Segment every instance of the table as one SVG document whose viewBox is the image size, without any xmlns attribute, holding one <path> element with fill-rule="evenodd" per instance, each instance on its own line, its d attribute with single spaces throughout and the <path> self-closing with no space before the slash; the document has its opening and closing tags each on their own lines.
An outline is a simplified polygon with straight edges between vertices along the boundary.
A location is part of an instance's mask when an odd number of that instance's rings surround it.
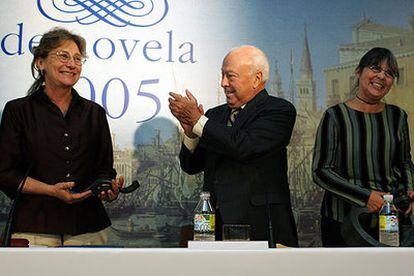
<svg viewBox="0 0 414 276">
<path fill-rule="evenodd" d="M 55 275 L 64 276 L 95 275 L 104 276 L 108 275 L 117 276 L 178 275 L 183 276 L 190 275 L 194 276 L 243 275 L 280 275 L 321 276 L 325 275 L 348 276 L 412 275 L 414 269 L 411 264 L 414 258 L 414 248 L 342 248 L 338 249 L 318 248 L 291 248 L 256 250 L 206 250 L 179 248 L 175 249 L 119 248 L 0 248 L 0 275 L 17 275 L 44 276 Z"/>
</svg>

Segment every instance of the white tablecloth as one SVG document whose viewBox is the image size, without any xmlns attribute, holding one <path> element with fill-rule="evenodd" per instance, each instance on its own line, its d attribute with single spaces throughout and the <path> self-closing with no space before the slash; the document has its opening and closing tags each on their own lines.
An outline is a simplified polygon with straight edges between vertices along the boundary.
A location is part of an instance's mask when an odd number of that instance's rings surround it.
<svg viewBox="0 0 414 276">
<path fill-rule="evenodd" d="M 282 275 L 321 276 L 325 275 L 340 276 L 354 276 L 358 275 L 369 276 L 391 275 L 396 276 L 413 275 L 414 271 L 414 248 L 351 248 L 335 249 L 317 248 L 249 250 L 211 250 L 175 249 L 71 248 L 0 248 L 0 275 L 60 276 L 98 275 L 102 276 L 111 275 L 115 276 L 180 275 L 205 276 L 234 275 Z"/>
</svg>

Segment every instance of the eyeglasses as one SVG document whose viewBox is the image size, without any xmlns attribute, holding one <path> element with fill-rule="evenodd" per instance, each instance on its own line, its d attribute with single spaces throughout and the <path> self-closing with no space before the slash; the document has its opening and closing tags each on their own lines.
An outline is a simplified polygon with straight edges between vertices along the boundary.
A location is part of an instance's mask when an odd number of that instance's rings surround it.
<svg viewBox="0 0 414 276">
<path fill-rule="evenodd" d="M 56 55 L 57 58 L 63 63 L 68 63 L 72 58 L 72 56 L 66 51 L 58 51 L 54 53 L 50 53 Z M 85 63 L 86 59 L 86 58 L 80 55 L 74 55 L 73 58 L 74 63 L 79 66 L 80 66 Z"/>
<path fill-rule="evenodd" d="M 371 71 L 377 74 L 381 73 L 383 70 L 385 77 L 392 79 L 396 78 L 395 77 L 395 75 L 392 71 L 388 70 L 385 70 L 381 68 L 382 67 L 375 65 L 373 65 L 368 67 Z"/>
</svg>

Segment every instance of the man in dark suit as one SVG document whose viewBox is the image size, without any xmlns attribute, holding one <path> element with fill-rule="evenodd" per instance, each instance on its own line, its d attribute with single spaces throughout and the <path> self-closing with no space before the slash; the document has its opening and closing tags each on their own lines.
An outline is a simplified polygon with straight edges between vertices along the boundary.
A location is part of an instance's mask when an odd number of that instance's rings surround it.
<svg viewBox="0 0 414 276">
<path fill-rule="evenodd" d="M 271 247 L 275 242 L 290 246 L 298 246 L 296 227 L 291 208 L 287 174 L 287 153 L 286 148 L 290 139 L 296 116 L 296 111 L 292 104 L 280 98 L 269 96 L 264 87 L 269 75 L 269 65 L 265 54 L 258 48 L 251 46 L 241 46 L 230 51 L 223 60 L 221 85 L 224 89 L 227 103 L 211 109 L 204 114 L 203 107 L 197 103 L 196 99 L 187 89 L 185 97 L 175 93 L 170 93 L 170 111 L 180 122 L 185 134 L 180 154 L 181 168 L 190 175 L 204 171 L 204 183 L 203 190 L 208 191 L 212 194 L 217 216 L 216 229 L 220 240 L 221 224 L 250 224 L 250 239 L 255 240 L 269 240 Z"/>
</svg>

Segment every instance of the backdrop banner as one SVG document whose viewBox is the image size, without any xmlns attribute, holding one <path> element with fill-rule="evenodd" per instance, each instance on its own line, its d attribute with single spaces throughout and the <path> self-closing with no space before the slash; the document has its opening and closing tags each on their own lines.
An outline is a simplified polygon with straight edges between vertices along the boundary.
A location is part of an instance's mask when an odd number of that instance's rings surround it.
<svg viewBox="0 0 414 276">
<path fill-rule="evenodd" d="M 105 108 L 113 137 L 115 164 L 118 175 L 124 175 L 127 184 L 138 178 L 142 186 L 136 193 L 121 195 L 118 200 L 105 205 L 112 220 L 109 243 L 131 247 L 176 247 L 179 243 L 181 230 L 192 223 L 192 213 L 200 193 L 203 179 L 202 175 L 190 176 L 180 170 L 178 155 L 181 144 L 181 132 L 168 107 L 168 92 L 175 91 L 182 93 L 188 88 L 207 109 L 226 102 L 220 83 L 222 58 L 231 48 L 245 44 L 255 45 L 267 53 L 271 66 L 271 75 L 267 87 L 270 94 L 287 99 L 296 106 L 299 113 L 289 149 L 289 176 L 292 200 L 301 246 L 320 246 L 319 228 L 322 191 L 312 182 L 311 171 L 312 149 L 319 120 L 327 107 L 352 97 L 351 88 L 355 81 L 354 70 L 360 57 L 371 48 L 377 46 L 389 48 L 396 54 L 402 75 L 385 100 L 405 109 L 409 115 L 413 113 L 412 99 L 414 62 L 414 2 L 406 0 L 329 1 L 325 0 L 261 0 L 257 1 L 241 0 L 211 1 L 189 0 L 45 0 L 22 1 L 2 0 L 0 4 L 0 68 L 1 72 L 0 116 L 6 102 L 12 99 L 25 96 L 33 80 L 30 71 L 33 47 L 37 45 L 43 33 L 55 27 L 64 27 L 86 38 L 88 59 L 84 65 L 82 75 L 75 87 L 82 96 L 92 100 Z M 0 229 L 4 226 L 10 204 L 5 195 L 0 194 Z M 410 127 L 414 131 L 413 119 L 409 117 Z"/>
</svg>

